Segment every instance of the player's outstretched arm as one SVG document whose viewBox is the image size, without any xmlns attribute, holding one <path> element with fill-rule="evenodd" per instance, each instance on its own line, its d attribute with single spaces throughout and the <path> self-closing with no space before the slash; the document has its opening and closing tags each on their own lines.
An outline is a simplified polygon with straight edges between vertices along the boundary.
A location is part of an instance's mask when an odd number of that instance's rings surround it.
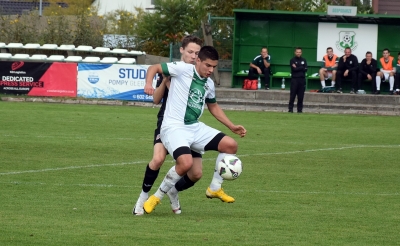
<svg viewBox="0 0 400 246">
<path fill-rule="evenodd" d="M 153 83 L 153 79 L 156 75 L 158 73 L 162 73 L 162 71 L 161 64 L 154 64 L 156 65 L 151 65 L 148 69 L 146 75 L 146 80 L 145 78 L 146 83 L 144 88 L 144 92 L 149 95 L 153 95 L 154 93 Z"/>
<path fill-rule="evenodd" d="M 234 125 L 229 119 L 217 103 L 207 103 L 207 106 L 211 114 L 219 121 L 227 127 L 233 132 L 243 137 L 246 135 L 246 130 L 243 126 L 239 125 Z"/>
<path fill-rule="evenodd" d="M 161 83 L 155 90 L 153 96 L 153 102 L 154 104 L 158 104 L 160 103 L 162 99 L 166 88 L 170 89 L 169 88 L 170 81 L 170 77 L 163 76 L 163 79 Z"/>
</svg>

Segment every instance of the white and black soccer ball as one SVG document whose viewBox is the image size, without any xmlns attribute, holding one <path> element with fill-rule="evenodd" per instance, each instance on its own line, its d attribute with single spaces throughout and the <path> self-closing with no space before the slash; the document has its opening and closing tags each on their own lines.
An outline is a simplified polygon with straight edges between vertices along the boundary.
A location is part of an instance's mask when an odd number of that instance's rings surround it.
<svg viewBox="0 0 400 246">
<path fill-rule="evenodd" d="M 343 36 L 343 42 L 348 43 L 349 43 L 353 40 L 352 39 L 351 35 L 346 34 L 346 35 Z"/>
<path fill-rule="evenodd" d="M 242 163 L 240 159 L 236 156 L 234 155 L 228 154 L 218 163 L 217 170 L 218 172 L 224 180 L 234 180 L 238 178 L 242 172 Z"/>
</svg>

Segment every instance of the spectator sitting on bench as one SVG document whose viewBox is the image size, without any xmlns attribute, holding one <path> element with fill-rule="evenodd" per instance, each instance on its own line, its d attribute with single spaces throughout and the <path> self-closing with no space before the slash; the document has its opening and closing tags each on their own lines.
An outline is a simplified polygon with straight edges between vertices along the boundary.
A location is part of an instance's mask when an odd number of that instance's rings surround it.
<svg viewBox="0 0 400 246">
<path fill-rule="evenodd" d="M 338 60 L 339 60 L 338 56 L 333 53 L 333 51 L 332 47 L 328 47 L 326 51 L 327 54 L 323 57 L 323 61 L 321 65 L 321 69 L 319 71 L 322 89 L 326 87 L 325 80 L 329 78 L 331 78 L 331 86 L 333 87 L 335 86 L 336 72 L 338 64 Z"/>
<path fill-rule="evenodd" d="M 361 89 L 362 81 L 367 79 L 372 81 L 371 82 L 371 92 L 374 93 L 376 92 L 376 85 L 375 81 L 376 75 L 377 66 L 377 62 L 376 60 L 372 58 L 372 54 L 370 51 L 366 52 L 366 58 L 363 59 L 360 65 L 359 70 L 358 79 L 358 83 L 356 89 L 355 87 L 356 93 Z"/>
<path fill-rule="evenodd" d="M 385 81 L 389 81 L 390 87 L 390 95 L 393 95 L 394 80 L 394 76 L 396 68 L 397 65 L 395 60 L 394 57 L 390 56 L 390 51 L 386 47 L 383 51 L 383 57 L 381 57 L 378 63 L 378 68 L 381 70 L 377 73 L 376 80 L 376 84 L 377 90 L 374 94 L 380 94 L 380 90 L 381 80 Z"/>
<path fill-rule="evenodd" d="M 395 90 L 396 90 L 395 94 L 400 95 L 400 53 L 399 51 L 398 56 L 396 67 L 395 82 Z"/>
<path fill-rule="evenodd" d="M 261 54 L 255 57 L 251 63 L 250 62 L 250 66 L 248 76 L 250 80 L 258 79 L 259 75 L 262 74 L 264 75 L 264 79 L 265 89 L 269 91 L 270 71 L 270 56 L 268 53 L 268 49 L 264 46 L 261 50 Z"/>
<path fill-rule="evenodd" d="M 356 86 L 357 80 L 358 64 L 358 60 L 356 56 L 352 54 L 351 53 L 351 49 L 352 48 L 348 47 L 345 50 L 345 55 L 342 56 L 339 60 L 339 62 L 337 70 L 337 82 L 336 80 L 338 91 L 337 89 L 337 93 L 342 93 L 342 80 L 346 78 L 351 78 L 352 84 L 352 88 L 350 92 L 352 94 L 354 94 L 354 87 Z"/>
</svg>

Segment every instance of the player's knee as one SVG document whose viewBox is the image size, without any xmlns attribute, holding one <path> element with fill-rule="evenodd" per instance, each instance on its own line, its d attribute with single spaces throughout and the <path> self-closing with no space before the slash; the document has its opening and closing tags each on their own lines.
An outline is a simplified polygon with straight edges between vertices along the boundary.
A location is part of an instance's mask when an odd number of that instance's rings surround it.
<svg viewBox="0 0 400 246">
<path fill-rule="evenodd" d="M 160 168 L 164 162 L 165 160 L 165 155 L 154 155 L 152 160 L 151 160 L 149 164 L 150 168 L 153 168 L 151 169 L 156 170 Z"/>
<path fill-rule="evenodd" d="M 190 170 L 193 165 L 190 155 L 189 158 L 185 158 L 185 156 L 181 155 L 176 161 L 176 166 L 175 168 L 177 173 L 182 176 Z"/>
<path fill-rule="evenodd" d="M 202 170 L 203 169 L 194 169 L 193 171 L 193 167 L 188 173 L 188 176 L 191 181 L 196 182 L 201 179 L 202 175 L 203 175 Z"/>
<path fill-rule="evenodd" d="M 238 144 L 237 143 L 233 138 L 226 136 L 221 140 L 221 141 L 218 147 L 218 151 L 224 153 L 232 154 L 236 154 L 238 148 Z"/>
<path fill-rule="evenodd" d="M 178 148 L 173 152 L 173 156 L 176 161 L 178 168 L 180 171 L 179 172 L 183 172 L 185 173 L 191 168 L 193 164 L 193 160 L 191 150 L 190 148 L 186 146 L 183 146 Z M 177 172 L 178 173 L 178 169 Z"/>
</svg>

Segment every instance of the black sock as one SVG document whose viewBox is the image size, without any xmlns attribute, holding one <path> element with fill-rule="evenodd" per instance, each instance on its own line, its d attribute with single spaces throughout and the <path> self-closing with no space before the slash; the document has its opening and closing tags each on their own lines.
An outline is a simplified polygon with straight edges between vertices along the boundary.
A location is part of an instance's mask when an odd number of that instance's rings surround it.
<svg viewBox="0 0 400 246">
<path fill-rule="evenodd" d="M 184 176 L 176 183 L 175 187 L 177 190 L 178 191 L 182 191 L 187 189 L 191 187 L 196 183 L 192 181 L 191 181 L 189 177 L 188 177 L 186 173 L 185 176 Z"/>
<path fill-rule="evenodd" d="M 142 186 L 142 190 L 147 193 L 148 192 L 149 192 L 158 176 L 159 172 L 159 168 L 158 170 L 154 170 L 150 169 L 149 165 L 147 165 L 145 174 Z"/>
</svg>

